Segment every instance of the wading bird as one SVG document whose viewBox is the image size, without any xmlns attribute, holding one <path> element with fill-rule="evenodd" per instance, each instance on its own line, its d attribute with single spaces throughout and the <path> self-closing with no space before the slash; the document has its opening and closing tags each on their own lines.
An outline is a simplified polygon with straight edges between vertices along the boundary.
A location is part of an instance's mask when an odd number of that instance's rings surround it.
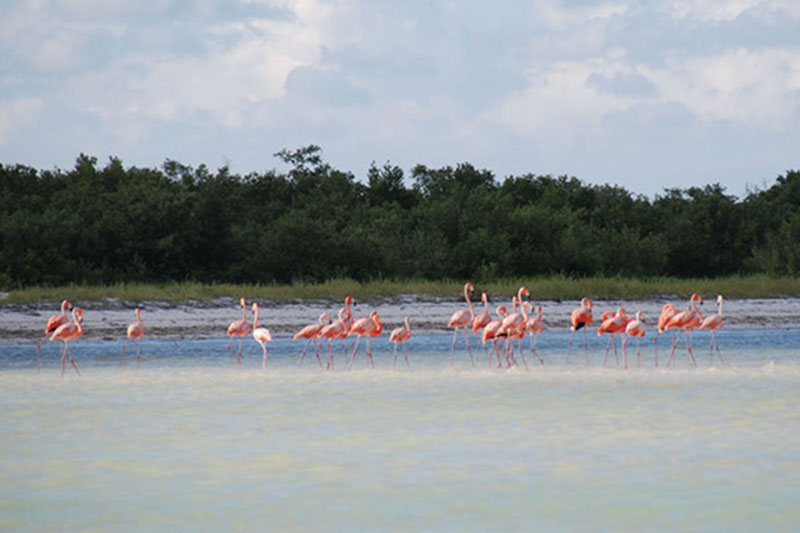
<svg viewBox="0 0 800 533">
<path fill-rule="evenodd" d="M 232 322 L 227 329 L 227 334 L 229 337 L 227 348 L 233 357 L 234 354 L 231 350 L 231 344 L 234 337 L 240 337 L 239 348 L 236 357 L 238 366 L 241 366 L 242 342 L 242 338 L 247 336 L 250 332 L 250 325 L 246 316 L 246 303 L 245 298 L 241 298 L 240 303 L 242 307 L 242 319 Z"/>
<path fill-rule="evenodd" d="M 694 367 L 698 366 L 692 350 L 690 332 L 701 324 L 703 320 L 702 314 L 697 307 L 697 302 L 703 303 L 702 297 L 697 293 L 693 293 L 690 298 L 689 307 L 684 311 L 677 313 L 667 322 L 666 329 L 678 329 L 683 332 L 686 349 L 690 356 Z M 674 338 L 670 358 L 668 361 L 668 367 L 672 364 L 674 360 L 677 343 L 677 338 Z"/>
<path fill-rule="evenodd" d="M 402 344 L 404 357 L 409 369 L 410 369 L 410 363 L 407 355 L 406 342 L 411 336 L 411 329 L 409 316 L 405 316 L 405 326 L 393 329 L 388 340 L 394 343 L 394 349 L 393 368 L 396 368 L 397 354 L 398 344 Z"/>
<path fill-rule="evenodd" d="M 137 363 L 137 367 L 140 366 L 140 362 L 141 340 L 145 332 L 145 329 L 142 325 L 140 312 L 140 308 L 136 308 L 135 311 L 136 321 L 130 324 L 127 329 L 127 335 L 122 347 L 122 356 L 123 370 L 126 366 L 125 356 L 126 358 L 126 345 L 129 340 L 133 339 L 137 339 L 137 353 L 136 357 Z"/>
<path fill-rule="evenodd" d="M 83 323 L 83 310 L 76 306 L 72 311 L 73 322 L 69 322 L 61 325 L 53 331 L 49 341 L 61 340 L 64 344 L 64 348 L 61 357 L 61 374 L 63 378 L 65 371 L 65 359 L 67 354 L 69 354 L 69 359 L 76 372 L 80 377 L 80 372 L 72 356 L 69 346 L 70 341 L 81 337 L 83 330 L 82 321 Z"/>
<path fill-rule="evenodd" d="M 469 297 L 469 292 L 473 289 L 473 285 L 468 281 L 464 286 L 464 296 L 469 308 L 466 310 L 462 309 L 453 313 L 448 323 L 448 327 L 455 328 L 454 333 L 451 350 L 451 363 L 454 362 L 455 356 L 456 341 L 458 329 L 462 328 L 464 332 L 466 347 L 470 357 L 473 367 L 474 365 L 474 358 L 469 344 L 468 333 L 468 329 L 472 324 L 475 317 L 474 307 Z"/>
<path fill-rule="evenodd" d="M 537 352 L 535 346 L 536 344 L 537 336 L 543 332 L 544 328 L 544 324 L 542 316 L 542 305 L 537 305 L 537 312 L 536 316 L 530 316 L 527 321 L 525 327 L 525 331 L 531 336 L 531 346 L 530 348 L 532 356 L 536 356 L 543 366 L 544 362 Z M 533 307 L 531 303 L 525 302 L 525 303 L 532 312 Z"/>
<path fill-rule="evenodd" d="M 606 366 L 610 346 L 613 344 L 615 358 L 617 366 L 619 366 L 619 359 L 616 344 L 616 336 L 624 332 L 627 325 L 633 318 L 628 316 L 624 308 L 620 307 L 614 315 L 609 312 L 603 313 L 603 321 L 597 332 L 598 336 L 608 333 L 610 337 L 605 350 L 603 366 Z"/>
<path fill-rule="evenodd" d="M 61 302 L 61 310 L 60 314 L 54 314 L 49 317 L 45 327 L 45 340 L 56 329 L 63 324 L 68 322 L 69 318 L 66 312 L 67 308 L 72 309 L 71 303 L 66 299 Z M 40 373 L 40 353 L 41 339 L 37 344 L 37 373 Z"/>
<path fill-rule="evenodd" d="M 262 360 L 262 370 L 265 370 L 267 362 L 267 355 L 268 357 L 266 343 L 272 340 L 270 332 L 267 328 L 258 326 L 258 311 L 259 307 L 257 302 L 253 302 L 252 306 L 253 318 L 253 329 L 252 336 L 261 346 L 263 351 Z"/>
<path fill-rule="evenodd" d="M 627 371 L 627 356 L 626 349 L 628 337 L 637 337 L 637 363 L 638 367 L 641 367 L 641 363 L 640 346 L 641 340 L 645 335 L 646 330 L 645 325 L 645 318 L 641 311 L 636 313 L 636 318 L 628 323 L 625 328 L 625 333 L 622 344 L 623 350 L 623 366 Z"/>
<path fill-rule="evenodd" d="M 717 297 L 718 310 L 717 314 L 711 315 L 705 318 L 699 327 L 699 329 L 711 331 L 711 339 L 710 348 L 711 364 L 713 364 L 714 358 L 714 348 L 716 348 L 721 363 L 723 363 L 722 356 L 715 335 L 717 329 L 723 329 L 723 323 L 722 307 L 723 303 L 723 297 L 720 293 Z"/>
<path fill-rule="evenodd" d="M 348 333 L 348 336 L 354 335 L 358 336 L 353 351 L 352 356 L 348 365 L 348 369 L 351 368 L 357 354 L 358 346 L 361 337 L 367 337 L 366 355 L 372 368 L 374 368 L 374 362 L 371 350 L 370 343 L 371 338 L 376 337 L 382 332 L 383 327 L 379 317 L 377 311 L 373 310 L 368 317 L 362 318 L 354 322 Z"/>
<path fill-rule="evenodd" d="M 577 330 L 583 329 L 584 345 L 587 365 L 589 361 L 587 338 L 586 328 L 593 320 L 592 310 L 593 304 L 592 300 L 586 297 L 581 299 L 580 306 L 572 311 L 570 319 L 571 327 L 571 333 L 568 345 L 568 350 L 567 361 L 571 352 L 571 348 L 574 335 Z"/>
<path fill-rule="evenodd" d="M 677 312 L 677 310 L 672 303 L 666 303 L 663 307 L 657 323 L 657 331 L 653 338 L 654 350 L 654 366 L 658 368 L 658 359 L 657 342 L 659 335 L 666 330 L 666 325 Z M 675 338 L 675 333 L 672 329 L 672 341 L 674 344 Z"/>
<path fill-rule="evenodd" d="M 311 343 L 314 343 L 316 357 L 321 368 L 322 366 L 317 341 L 320 337 L 320 333 L 324 327 L 333 323 L 327 313 L 322 313 L 319 318 L 317 323 L 307 325 L 294 335 L 292 339 L 307 339 L 306 343 L 298 363 L 298 367 L 302 364 L 308 348 Z"/>
<path fill-rule="evenodd" d="M 488 354 L 488 363 L 490 367 L 493 359 L 492 353 L 496 354 L 498 365 L 498 367 L 502 367 L 502 363 L 499 352 L 497 349 L 498 333 L 502 326 L 503 320 L 508 314 L 507 308 L 503 305 L 499 305 L 496 309 L 496 312 L 499 318 L 491 321 L 484 327 L 482 337 L 482 342 L 485 346 L 488 340 L 492 340 L 492 347 Z"/>
</svg>

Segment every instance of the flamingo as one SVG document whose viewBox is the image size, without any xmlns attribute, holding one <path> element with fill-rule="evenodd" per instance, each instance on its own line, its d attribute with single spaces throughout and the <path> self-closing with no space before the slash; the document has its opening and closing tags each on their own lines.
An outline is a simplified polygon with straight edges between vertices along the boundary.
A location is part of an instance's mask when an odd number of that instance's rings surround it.
<svg viewBox="0 0 800 533">
<path fill-rule="evenodd" d="M 368 317 L 362 318 L 354 322 L 348 333 L 348 336 L 357 335 L 356 341 L 348 367 L 351 368 L 356 356 L 359 342 L 362 336 L 366 336 L 367 340 L 366 355 L 371 365 L 374 369 L 374 362 L 370 346 L 370 338 L 379 336 L 382 331 L 383 327 L 379 317 L 377 311 L 373 310 Z"/>
<path fill-rule="evenodd" d="M 48 319 L 45 328 L 45 338 L 61 325 L 68 323 L 69 319 L 66 312 L 66 308 L 72 309 L 72 305 L 68 300 L 64 299 L 61 303 L 61 313 L 52 315 Z M 41 339 L 37 344 L 37 373 L 40 373 L 40 353 Z"/>
<path fill-rule="evenodd" d="M 544 329 L 544 324 L 542 316 L 542 305 L 537 305 L 537 315 L 528 319 L 525 325 L 525 330 L 530 334 L 531 340 L 531 353 L 537 357 L 542 365 L 545 363 L 536 351 L 535 346 L 537 335 L 542 333 Z M 526 302 L 525 305 L 529 306 L 529 309 L 532 310 L 532 304 Z"/>
<path fill-rule="evenodd" d="M 322 313 L 319 318 L 317 323 L 308 325 L 303 328 L 293 336 L 293 339 L 308 339 L 297 366 L 302 364 L 309 345 L 313 342 L 315 347 L 315 352 L 320 368 L 322 365 L 317 345 L 317 341 L 320 337 L 321 330 L 327 325 L 331 324 L 331 320 L 327 313 Z"/>
<path fill-rule="evenodd" d="M 403 354 L 409 369 L 410 369 L 410 365 L 408 357 L 405 343 L 411 336 L 411 329 L 409 316 L 405 316 L 405 326 L 393 329 L 388 340 L 394 343 L 394 353 L 393 368 L 396 367 L 398 343 L 403 345 Z"/>
<path fill-rule="evenodd" d="M 137 339 L 137 366 L 140 366 L 140 357 L 141 339 L 145 333 L 145 329 L 142 325 L 140 312 L 140 308 L 136 308 L 135 311 L 136 321 L 128 326 L 127 331 L 127 337 L 122 346 L 123 366 L 123 370 L 125 367 L 125 351 L 128 340 L 133 339 Z"/>
<path fill-rule="evenodd" d="M 663 307 L 657 323 L 657 331 L 653 339 L 654 348 L 655 366 L 658 367 L 657 341 L 660 334 L 666 330 L 666 326 L 669 321 L 678 311 L 672 303 L 666 303 Z M 674 344 L 674 329 L 672 332 L 673 339 L 672 340 Z"/>
<path fill-rule="evenodd" d="M 684 311 L 675 314 L 666 324 L 665 329 L 679 329 L 683 331 L 686 349 L 690 356 L 693 364 L 696 368 L 697 364 L 692 349 L 689 335 L 692 330 L 697 327 L 703 322 L 703 318 L 702 314 L 697 307 L 697 302 L 703 303 L 702 297 L 697 293 L 693 293 L 690 298 L 689 307 Z M 668 366 L 673 363 L 677 342 L 676 338 L 672 344 L 672 348 Z"/>
<path fill-rule="evenodd" d="M 65 359 L 68 352 L 70 362 L 80 377 L 80 372 L 72 356 L 69 346 L 69 342 L 74 339 L 80 338 L 83 332 L 83 310 L 76 306 L 72 311 L 73 322 L 69 323 L 65 323 L 57 327 L 53 332 L 49 341 L 60 340 L 64 343 L 64 348 L 61 357 L 61 374 L 63 378 L 65 371 Z"/>
<path fill-rule="evenodd" d="M 491 350 L 488 356 L 488 362 L 491 366 L 492 358 L 491 351 L 496 352 L 498 363 L 498 367 L 502 367 L 502 364 L 499 353 L 497 349 L 498 332 L 502 326 L 503 320 L 508 314 L 507 308 L 503 305 L 501 305 L 496 308 L 496 313 L 501 318 L 492 321 L 484 327 L 482 337 L 482 343 L 485 344 L 490 338 L 493 342 Z"/>
<path fill-rule="evenodd" d="M 481 299 L 484 306 L 484 311 L 480 314 L 475 316 L 472 323 L 472 329 L 473 333 L 477 333 L 477 332 L 485 327 L 491 321 L 491 317 L 489 312 L 487 295 L 484 291 L 481 294 Z"/>
<path fill-rule="evenodd" d="M 615 338 L 618 334 L 623 333 L 628 322 L 632 321 L 632 317 L 628 316 L 624 308 L 619 307 L 616 313 L 606 312 L 603 313 L 603 321 L 597 332 L 598 336 L 608 333 L 610 337 L 605 350 L 605 354 L 603 366 L 606 366 L 610 346 L 613 343 L 615 358 L 618 367 L 619 361 Z"/>
<path fill-rule="evenodd" d="M 583 329 L 584 343 L 587 365 L 589 361 L 587 338 L 585 327 L 589 325 L 593 320 L 592 311 L 593 303 L 591 299 L 585 297 L 580 300 L 580 307 L 574 309 L 571 314 L 571 331 L 572 331 L 568 345 L 568 351 L 567 360 L 568 360 L 575 331 Z"/>
<path fill-rule="evenodd" d="M 705 318 L 699 327 L 699 329 L 711 331 L 711 339 L 710 348 L 711 364 L 713 364 L 715 346 L 721 363 L 723 363 L 722 356 L 715 335 L 717 329 L 723 329 L 723 323 L 722 307 L 723 303 L 723 297 L 720 293 L 717 297 L 718 310 L 717 314 L 711 315 Z"/>
<path fill-rule="evenodd" d="M 508 368 L 512 363 L 516 364 L 513 354 L 514 350 L 514 339 L 520 339 L 524 336 L 525 328 L 525 324 L 528 318 L 527 311 L 523 302 L 523 295 L 529 296 L 529 291 L 525 286 L 519 288 L 516 297 L 512 299 L 513 305 L 513 309 L 511 314 L 504 318 L 499 334 L 506 334 L 506 345 L 505 350 Z M 522 349 L 520 349 L 524 364 L 527 366 Z M 516 311 L 518 303 L 521 311 Z M 509 342 L 510 344 L 510 353 L 509 350 Z"/>
<path fill-rule="evenodd" d="M 246 303 L 245 298 L 241 298 L 240 303 L 242 307 L 242 319 L 233 322 L 228 326 L 227 334 L 230 338 L 227 347 L 228 351 L 233 355 L 233 353 L 230 348 L 232 341 L 234 337 L 245 337 L 250 333 L 250 326 L 246 316 Z M 239 347 L 237 355 L 237 365 L 241 367 L 242 342 L 241 338 L 240 339 Z"/>
<path fill-rule="evenodd" d="M 258 326 L 258 311 L 259 307 L 257 302 L 253 302 L 252 306 L 253 318 L 253 329 L 252 336 L 261 346 L 263 351 L 262 362 L 262 370 L 266 370 L 267 356 L 268 356 L 267 351 L 266 343 L 272 340 L 271 332 L 267 328 Z"/>
<path fill-rule="evenodd" d="M 646 330 L 644 325 L 645 323 L 645 318 L 641 311 L 637 311 L 635 319 L 628 322 L 625 328 L 625 335 L 622 342 L 623 352 L 623 366 L 626 371 L 628 367 L 627 362 L 626 346 L 628 337 L 637 337 L 637 363 L 640 368 L 641 364 L 640 346 L 641 340 L 645 335 Z"/>
<path fill-rule="evenodd" d="M 468 281 L 464 286 L 464 296 L 469 308 L 468 310 L 460 310 L 453 313 L 448 323 L 448 327 L 455 327 L 451 351 L 452 352 L 451 363 L 454 362 L 457 332 L 459 328 L 463 328 L 467 350 L 470 356 L 473 367 L 474 365 L 474 358 L 470 348 L 467 330 L 472 323 L 475 317 L 474 307 L 469 297 L 469 292 L 475 287 Z"/>
<path fill-rule="evenodd" d="M 338 318 L 330 324 L 323 327 L 320 332 L 320 337 L 324 339 L 328 339 L 329 358 L 327 364 L 327 370 L 331 370 L 333 367 L 333 360 L 332 341 L 337 338 L 346 338 L 349 330 L 348 319 L 348 310 L 345 308 L 341 308 L 338 314 Z M 347 356 L 347 348 L 345 343 L 344 349 L 345 359 Z"/>
</svg>

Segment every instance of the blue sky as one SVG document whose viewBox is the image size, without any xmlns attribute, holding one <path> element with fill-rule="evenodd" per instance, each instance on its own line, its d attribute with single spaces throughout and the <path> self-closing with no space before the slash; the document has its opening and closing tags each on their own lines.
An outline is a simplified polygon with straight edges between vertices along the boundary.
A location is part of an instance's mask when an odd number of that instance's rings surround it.
<svg viewBox="0 0 800 533">
<path fill-rule="evenodd" d="M 362 179 L 371 162 L 397 164 L 407 171 L 418 162 L 433 167 L 467 162 L 494 171 L 498 178 L 526 173 L 573 175 L 589 183 L 611 183 L 651 196 L 666 188 L 722 183 L 731 194 L 743 196 L 748 188 L 768 185 L 788 169 L 800 169 L 800 3 L 795 0 L 532 1 L 230 0 L 11 0 L 0 3 L 0 163 L 22 163 L 41 168 L 71 168 L 78 153 L 120 157 L 126 166 L 159 166 L 168 158 L 192 165 L 204 163 L 214 169 L 227 163 L 235 173 L 284 168 L 274 152 L 318 143 L 327 162 Z"/>
</svg>

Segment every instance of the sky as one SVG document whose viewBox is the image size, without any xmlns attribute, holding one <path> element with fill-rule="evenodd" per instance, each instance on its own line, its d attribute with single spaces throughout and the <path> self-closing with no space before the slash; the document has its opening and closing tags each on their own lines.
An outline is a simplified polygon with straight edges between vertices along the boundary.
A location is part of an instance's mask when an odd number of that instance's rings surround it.
<svg viewBox="0 0 800 533">
<path fill-rule="evenodd" d="M 127 166 L 160 167 L 167 159 L 216 169 L 225 165 L 238 174 L 287 169 L 274 153 L 316 143 L 329 164 L 363 180 L 371 163 L 399 165 L 408 175 L 416 163 L 436 168 L 465 162 L 493 171 L 498 179 L 527 173 L 574 176 L 589 184 L 612 184 L 652 197 L 667 188 L 721 184 L 736 197 L 770 185 L 787 170 L 800 168 L 800 3 L 796 0 L 498 0 L 146 0 L 3 0 L 0 4 L 0 163 L 71 169 L 80 153 L 98 157 L 101 165 L 116 156 Z"/>
</svg>

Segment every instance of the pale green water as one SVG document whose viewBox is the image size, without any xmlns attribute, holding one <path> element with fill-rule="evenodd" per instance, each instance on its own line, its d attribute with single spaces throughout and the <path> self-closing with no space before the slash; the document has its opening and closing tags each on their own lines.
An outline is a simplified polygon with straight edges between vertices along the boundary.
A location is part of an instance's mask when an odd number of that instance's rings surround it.
<svg viewBox="0 0 800 533">
<path fill-rule="evenodd" d="M 224 357 L 217 363 L 146 359 L 142 369 L 123 372 L 103 360 L 78 360 L 84 375 L 61 378 L 52 359 L 41 374 L 9 364 L 0 371 L 0 440 L 0 529 L 5 531 L 102 530 L 140 531 L 471 530 L 561 530 L 794 531 L 800 523 L 800 367 L 793 347 L 770 353 L 767 362 L 730 349 L 724 368 L 621 370 L 558 364 L 526 371 L 492 371 L 447 363 L 416 353 L 414 372 L 364 369 L 326 373 L 311 365 L 299 369 L 278 354 L 265 374 L 250 351 L 247 367 L 239 371 Z"/>
</svg>

